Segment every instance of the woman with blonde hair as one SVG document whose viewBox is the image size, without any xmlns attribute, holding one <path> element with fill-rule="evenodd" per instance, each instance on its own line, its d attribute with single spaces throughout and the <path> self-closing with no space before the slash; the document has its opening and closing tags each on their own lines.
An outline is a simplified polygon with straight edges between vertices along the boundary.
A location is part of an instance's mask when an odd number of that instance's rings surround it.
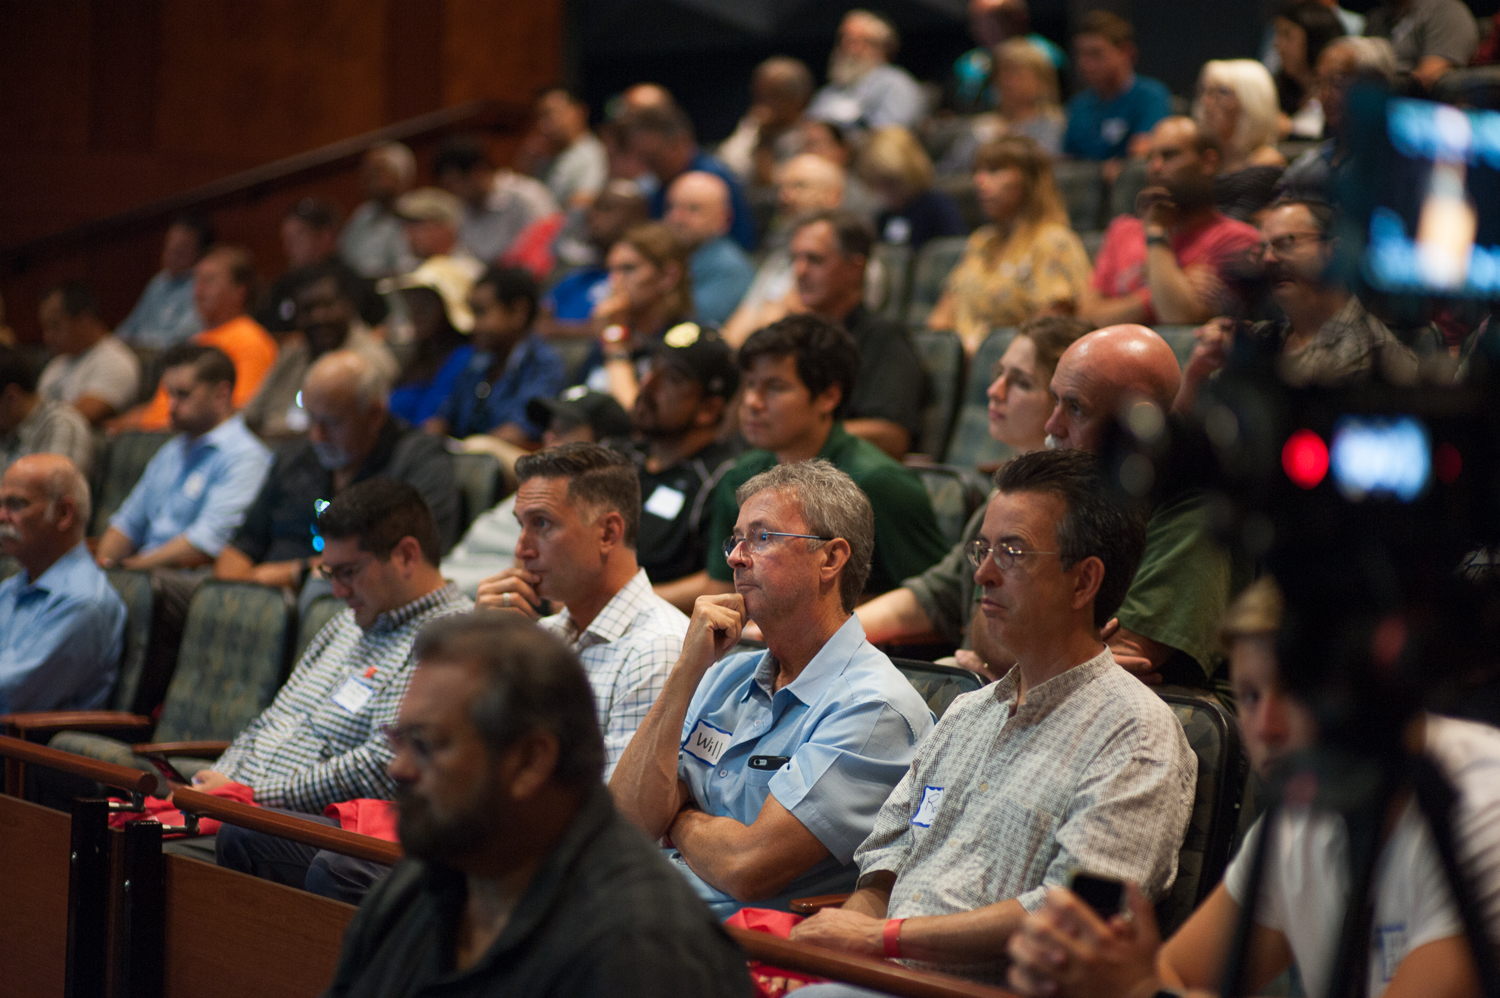
<svg viewBox="0 0 1500 998">
<path fill-rule="evenodd" d="M 970 238 L 963 257 L 948 279 L 945 291 L 928 319 L 928 328 L 957 330 L 967 353 L 972 356 L 992 328 L 1017 325 L 1038 315 L 1073 315 L 1090 278 L 1090 263 L 1081 242 L 1068 226 L 1068 216 L 1052 174 L 1050 159 L 1036 142 L 1026 137 L 1005 137 L 984 145 L 976 154 L 974 180 L 980 204 L 991 223 L 978 229 Z"/>
<path fill-rule="evenodd" d="M 1286 159 L 1275 147 L 1279 132 L 1279 107 L 1276 86 L 1272 76 L 1260 62 L 1251 59 L 1211 60 L 1204 64 L 1199 80 L 1199 95 L 1193 110 L 1193 116 L 1199 127 L 1219 140 L 1223 150 L 1221 174 L 1231 174 L 1248 167 L 1261 166 L 1285 167 Z"/>
<path fill-rule="evenodd" d="M 958 205 L 950 196 L 933 188 L 934 167 L 922 146 L 909 130 L 900 126 L 888 126 L 874 131 L 859 156 L 857 170 L 859 177 L 874 190 L 884 207 L 876 222 L 876 230 L 882 242 L 909 245 L 915 251 L 932 238 L 961 235 L 967 231 Z"/>
</svg>

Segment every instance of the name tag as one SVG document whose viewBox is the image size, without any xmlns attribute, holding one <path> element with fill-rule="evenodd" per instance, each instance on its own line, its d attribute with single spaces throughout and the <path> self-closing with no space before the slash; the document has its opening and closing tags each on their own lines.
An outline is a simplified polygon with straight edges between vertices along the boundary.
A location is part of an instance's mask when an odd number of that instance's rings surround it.
<svg viewBox="0 0 1500 998">
<path fill-rule="evenodd" d="M 1129 123 L 1123 118 L 1110 118 L 1101 122 L 1100 129 L 1101 136 L 1107 143 L 1114 145 L 1121 141 L 1128 133 Z"/>
<path fill-rule="evenodd" d="M 673 520 L 681 510 L 685 502 L 684 492 L 659 484 L 644 504 L 645 511 L 665 520 Z"/>
<path fill-rule="evenodd" d="M 368 702 L 374 694 L 373 689 L 357 678 L 349 677 L 332 696 L 332 701 L 352 714 L 357 714 Z"/>
<path fill-rule="evenodd" d="M 710 765 L 717 765 L 732 739 L 732 733 L 700 720 L 692 730 L 682 749 L 688 754 Z"/>
<path fill-rule="evenodd" d="M 182 487 L 183 494 L 190 500 L 197 500 L 202 494 L 206 485 L 206 479 L 202 472 L 194 471 L 184 481 Z"/>
<path fill-rule="evenodd" d="M 1382 979 L 1386 982 L 1391 981 L 1399 965 L 1406 955 L 1406 923 L 1399 923 L 1394 925 L 1384 925 L 1377 927 L 1376 934 L 1379 951 Z"/>
<path fill-rule="evenodd" d="M 925 828 L 930 827 L 946 789 L 938 786 L 925 785 L 923 795 L 918 810 L 911 820 L 912 825 Z"/>
<path fill-rule="evenodd" d="M 289 431 L 300 433 L 307 431 L 309 424 L 309 417 L 305 409 L 298 403 L 294 403 L 287 408 L 284 421 Z"/>
</svg>

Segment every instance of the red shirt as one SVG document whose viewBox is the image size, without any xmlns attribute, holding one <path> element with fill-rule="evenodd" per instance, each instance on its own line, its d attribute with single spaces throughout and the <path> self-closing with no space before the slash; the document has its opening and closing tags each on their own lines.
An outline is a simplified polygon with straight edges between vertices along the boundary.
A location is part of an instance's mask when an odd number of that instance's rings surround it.
<svg viewBox="0 0 1500 998">
<path fill-rule="evenodd" d="M 1096 259 L 1091 281 L 1093 289 L 1107 298 L 1117 298 L 1137 293 L 1147 307 L 1147 324 L 1157 321 L 1145 275 L 1147 251 L 1144 222 L 1132 215 L 1121 215 L 1110 223 Z M 1170 236 L 1170 246 L 1179 265 L 1185 270 L 1195 266 L 1208 266 L 1221 281 L 1229 263 L 1259 243 L 1261 234 L 1253 226 L 1215 212 L 1206 223 L 1192 230 L 1179 232 Z"/>
</svg>

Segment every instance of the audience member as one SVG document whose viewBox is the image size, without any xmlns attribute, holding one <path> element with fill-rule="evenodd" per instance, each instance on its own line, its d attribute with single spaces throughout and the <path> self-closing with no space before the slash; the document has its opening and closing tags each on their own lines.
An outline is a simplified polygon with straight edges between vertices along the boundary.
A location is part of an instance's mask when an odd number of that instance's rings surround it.
<svg viewBox="0 0 1500 998">
<path fill-rule="evenodd" d="M 798 59 L 785 56 L 774 56 L 759 64 L 752 74 L 750 82 L 751 106 L 729 138 L 719 145 L 716 155 L 751 188 L 766 188 L 775 184 L 777 169 L 797 152 L 796 127 L 803 119 L 814 92 L 814 80 L 808 67 Z"/>
<path fill-rule="evenodd" d="M 668 837 L 668 856 L 719 918 L 748 903 L 784 908 L 792 898 L 852 887 L 851 856 L 869 831 L 871 820 L 932 726 L 931 712 L 886 657 L 867 642 L 852 610 L 864 589 L 874 544 L 875 516 L 868 498 L 850 478 L 821 460 L 774 466 L 742 483 L 732 495 L 740 513 L 722 548 L 736 575 L 735 593 L 698 598 L 678 662 L 615 770 L 610 789 L 623 814 L 653 837 Z M 768 650 L 729 655 L 749 620 L 758 624 Z"/>
<path fill-rule="evenodd" d="M 581 252 L 582 263 L 555 283 L 543 296 L 539 326 L 549 335 L 567 335 L 589 332 L 592 312 L 609 294 L 610 284 L 606 263 L 609 250 L 630 229 L 647 221 L 649 217 L 647 201 L 634 180 L 610 180 L 585 211 L 586 257 Z"/>
<path fill-rule="evenodd" d="M 533 399 L 527 406 L 528 417 L 542 428 L 542 448 L 549 449 L 568 443 L 594 443 L 630 436 L 631 419 L 610 395 L 574 385 L 553 399 Z M 516 493 L 512 493 L 476 518 L 457 545 L 444 557 L 441 567 L 445 578 L 451 579 L 465 592 L 475 597 L 482 581 L 514 565 L 522 528 L 515 516 Z M 646 554 L 643 545 L 637 544 L 638 558 Z"/>
<path fill-rule="evenodd" d="M 983 507 L 971 517 L 960 540 L 941 560 L 920 574 L 903 580 L 901 586 L 860 605 L 857 612 L 868 637 L 878 643 L 911 641 L 934 632 L 944 641 L 959 646 L 959 664 L 997 680 L 1010 665 L 1009 656 L 994 656 L 981 631 L 977 643 L 971 629 L 984 623 L 978 609 L 983 587 L 976 586 L 972 568 L 967 559 L 967 546 L 980 534 L 985 514 Z M 1059 358 L 1074 341 L 1089 331 L 1088 324 L 1073 318 L 1047 316 L 1024 322 L 996 366 L 987 392 L 989 435 L 1017 453 L 1027 453 L 1045 448 L 1045 425 L 1054 406 L 1048 389 Z"/>
<path fill-rule="evenodd" d="M 854 155 L 844 131 L 837 125 L 808 118 L 798 126 L 797 137 L 800 152 L 820 157 L 836 165 L 845 172 L 845 189 L 842 207 L 855 212 L 873 224 L 883 208 L 880 198 L 852 170 Z"/>
<path fill-rule="evenodd" d="M 479 583 L 477 604 L 480 609 L 511 610 L 535 621 L 543 611 L 543 599 L 562 605 L 560 613 L 539 619 L 540 626 L 557 636 L 579 657 L 590 680 L 605 746 L 604 773 L 607 779 L 662 688 L 669 670 L 681 651 L 688 624 L 686 616 L 651 590 L 651 581 L 636 559 L 641 509 L 640 480 L 628 456 L 596 444 L 572 443 L 522 458 L 515 468 L 520 481 L 514 512 L 521 527 L 515 566 Z"/>
<path fill-rule="evenodd" d="M 232 403 L 234 409 L 242 408 L 253 398 L 276 359 L 278 343 L 245 310 L 253 295 L 255 276 L 249 252 L 239 247 L 221 246 L 210 250 L 195 267 L 194 294 L 196 307 L 206 328 L 188 341 L 196 345 L 218 348 L 232 360 L 236 373 Z M 112 424 L 117 429 L 163 430 L 170 424 L 170 402 L 163 387 L 159 387 L 146 407 L 134 410 Z"/>
<path fill-rule="evenodd" d="M 475 280 L 472 270 L 463 263 L 447 256 L 430 258 L 410 273 L 391 280 L 388 286 L 399 289 L 401 305 L 409 322 L 411 335 L 405 350 L 406 359 L 390 396 L 389 412 L 417 426 L 436 415 L 450 395 L 460 373 L 467 365 L 473 350 L 469 337 L 476 321 L 467 301 Z"/>
<path fill-rule="evenodd" d="M 88 482 L 64 455 L 34 454 L 17 459 L 0 477 L 0 553 L 15 558 L 21 571 L 0 582 L 0 712 L 102 709 L 114 685 L 124 647 L 125 605 L 91 557 L 84 538 L 91 511 Z"/>
<path fill-rule="evenodd" d="M 802 310 L 845 328 L 853 338 L 859 354 L 859 367 L 843 418 L 843 427 L 850 435 L 869 441 L 898 461 L 909 449 L 922 430 L 922 409 L 927 391 L 927 376 L 900 323 L 871 312 L 862 301 L 867 282 L 866 270 L 874 245 L 874 234 L 863 220 L 848 212 L 826 211 L 806 216 L 796 225 L 791 244 L 798 300 Z"/>
<path fill-rule="evenodd" d="M 19 458 L 32 454 L 53 453 L 68 457 L 78 470 L 87 476 L 94 454 L 94 440 L 88 423 L 71 405 L 43 399 L 37 392 L 37 369 L 22 352 L 10 346 L 0 346 L 0 474 Z"/>
<path fill-rule="evenodd" d="M 1066 889 L 1055 889 L 1012 938 L 1010 986 L 1029 996 L 1138 995 L 1211 991 L 1219 987 L 1232 942 L 1243 925 L 1243 908 L 1265 819 L 1259 819 L 1218 885 L 1171 939 L 1161 943 L 1152 907 L 1131 886 L 1125 912 L 1102 920 Z M 1367 918 L 1374 922 L 1365 959 L 1356 961 L 1354 990 L 1385 998 L 1481 994 L 1462 927 L 1432 834 L 1408 793 L 1397 794 L 1377 830 L 1380 856 L 1374 868 Z M 1252 932 L 1245 993 L 1257 994 L 1294 964 L 1305 994 L 1330 994 L 1346 906 L 1350 905 L 1349 836 L 1343 817 L 1319 804 L 1290 803 L 1276 815 L 1274 840 L 1264 864 Z M 1295 752 L 1312 747 L 1319 739 L 1319 718 L 1304 699 L 1288 692 L 1277 658 L 1276 639 L 1285 613 L 1276 584 L 1268 576 L 1247 589 L 1226 616 L 1224 632 L 1239 709 L 1239 727 L 1252 765 L 1263 778 L 1269 777 Z M 1491 843 L 1500 805 L 1500 734 L 1486 725 L 1418 713 L 1402 738 L 1409 751 L 1423 751 L 1455 786 L 1459 798 L 1451 817 L 1458 855 L 1480 898 L 1478 914 L 1494 939 L 1500 922 L 1500 858 Z"/>
<path fill-rule="evenodd" d="M 1388 86 L 1393 82 L 1397 71 L 1394 52 L 1388 40 L 1375 38 L 1345 37 L 1333 40 L 1324 48 L 1317 61 L 1317 94 L 1325 119 L 1325 129 L 1329 136 L 1324 142 L 1302 154 L 1287 167 L 1275 191 L 1275 196 L 1320 200 L 1331 204 L 1337 202 L 1336 177 L 1346 163 L 1351 142 L 1345 128 L 1345 99 L 1349 87 L 1358 81 Z"/>
<path fill-rule="evenodd" d="M 291 289 L 296 332 L 283 342 L 276 359 L 257 392 L 241 412 L 245 425 L 263 439 L 274 441 L 300 436 L 307 432 L 308 417 L 299 400 L 309 366 L 319 358 L 332 350 L 345 349 L 362 355 L 388 380 L 396 377 L 400 366 L 383 340 L 371 332 L 356 313 L 356 275 L 346 267 L 324 261 L 296 271 L 300 283 Z"/>
<path fill-rule="evenodd" d="M 1134 68 L 1137 53 L 1133 25 L 1116 15 L 1100 9 L 1084 14 L 1072 36 L 1077 74 L 1084 88 L 1069 100 L 1066 109 L 1068 122 L 1062 149 L 1068 155 L 1080 159 L 1108 161 L 1146 155 L 1147 137 L 1157 123 L 1171 113 L 1169 90 L 1157 80 L 1136 75 Z"/>
<path fill-rule="evenodd" d="M 450 545 L 457 531 L 458 503 L 452 459 L 438 438 L 425 434 L 390 415 L 386 407 L 387 383 L 365 358 L 350 351 L 338 350 L 325 355 L 309 368 L 302 394 L 309 421 L 308 437 L 281 450 L 242 524 L 216 559 L 214 577 L 301 589 L 319 558 L 325 540 L 319 532 L 318 515 L 324 504 L 353 484 L 378 476 L 391 477 L 417 488 L 436 521 L 441 550 Z"/>
<path fill-rule="evenodd" d="M 883 242 L 896 245 L 909 245 L 915 252 L 932 238 L 964 235 L 967 229 L 957 204 L 949 195 L 933 187 L 934 171 L 930 159 L 912 133 L 904 127 L 890 126 L 873 131 L 858 158 L 858 173 L 878 196 L 883 207 L 876 220 L 876 231 Z"/>
<path fill-rule="evenodd" d="M 536 101 L 534 134 L 539 138 L 538 150 L 542 155 L 529 172 L 543 181 L 557 205 L 566 211 L 587 209 L 602 190 L 608 177 L 608 163 L 604 146 L 588 128 L 588 106 L 565 88 L 557 87 L 547 91 Z"/>
<path fill-rule="evenodd" d="M 18 342 L 14 330 L 6 321 L 3 297 L 0 297 L 0 346 L 11 347 L 15 347 Z"/>
<path fill-rule="evenodd" d="M 649 194 L 651 217 L 663 219 L 667 211 L 666 194 L 673 181 L 687 172 L 711 173 L 722 180 L 728 188 L 731 213 L 729 234 L 742 249 L 753 252 L 758 240 L 753 211 L 740 180 L 727 165 L 698 147 L 691 121 L 674 103 L 662 106 L 653 105 L 627 111 L 620 122 L 630 153 L 646 166 L 657 182 L 657 188 Z"/>
<path fill-rule="evenodd" d="M 444 141 L 434 156 L 433 175 L 439 185 L 463 202 L 463 220 L 458 233 L 459 241 L 470 254 L 487 265 L 499 263 L 532 226 L 545 222 L 559 213 L 559 206 L 545 185 L 535 179 L 492 165 L 482 139 L 476 136 L 458 136 Z"/>
<path fill-rule="evenodd" d="M 998 46 L 995 55 L 998 96 L 998 111 L 975 116 L 934 167 L 938 174 L 947 176 L 971 173 L 975 166 L 975 155 L 980 147 L 1004 136 L 1031 138 L 1051 159 L 1061 156 L 1066 119 L 1061 108 L 1057 69 L 1048 52 L 1030 37 L 1012 39 Z"/>
<path fill-rule="evenodd" d="M 1165 894 L 1177 875 L 1177 858 L 1193 807 L 1197 761 L 1171 708 L 1117 665 L 1100 632 L 1122 601 L 1145 544 L 1140 518 L 1111 498 L 1094 458 L 1079 451 L 1040 451 L 1015 458 L 999 470 L 982 531 L 967 551 L 985 594 L 981 606 L 997 639 L 1015 651 L 1016 665 L 994 686 L 956 698 L 878 814 L 873 830 L 857 851 L 858 889 L 839 909 L 825 909 L 792 929 L 793 940 L 875 957 L 890 956 L 973 979 L 996 982 L 1005 974 L 1004 944 L 1044 902 L 1048 890 L 1078 871 L 1135 882 L 1153 900 Z M 826 985 L 808 994 L 863 994 L 856 989 Z"/>
<path fill-rule="evenodd" d="M 1318 0 L 1283 0 L 1273 21 L 1273 42 L 1278 64 L 1274 74 L 1279 107 L 1278 130 L 1281 137 L 1296 139 L 1323 139 L 1325 127 L 1325 115 L 1317 94 L 1317 67 L 1319 58 L 1330 42 L 1347 34 L 1335 6 L 1328 6 Z"/>
<path fill-rule="evenodd" d="M 443 622 L 422 633 L 416 652 L 420 661 L 392 737 L 397 750 L 388 770 L 397 787 L 399 834 L 408 856 L 377 888 L 352 921 L 329 994 L 333 998 L 415 998 L 436 988 L 457 988 L 465 993 L 583 996 L 743 998 L 751 994 L 742 954 L 641 835 L 618 816 L 598 782 L 604 751 L 584 671 L 556 640 L 503 614 L 478 614 Z"/>
<path fill-rule="evenodd" d="M 114 332 L 119 339 L 138 348 L 158 350 L 181 342 L 202 330 L 201 321 L 194 307 L 193 282 L 194 267 L 213 241 L 213 228 L 206 217 L 195 215 L 179 215 L 173 219 L 166 232 L 161 257 L 161 270 L 151 278 L 131 312 Z"/>
<path fill-rule="evenodd" d="M 536 316 L 539 294 L 535 279 L 523 268 L 488 268 L 470 291 L 469 305 L 474 317 L 472 355 L 457 377 L 452 390 L 438 412 L 423 424 L 424 431 L 464 439 L 487 434 L 484 449 L 495 452 L 507 466 L 512 466 L 518 456 L 538 446 L 542 429 L 528 418 L 526 406 L 534 398 L 550 398 L 565 386 L 565 369 L 560 355 L 531 328 Z"/>
<path fill-rule="evenodd" d="M 1224 216 L 1215 208 L 1213 182 L 1222 160 L 1216 137 L 1201 131 L 1189 117 L 1164 118 L 1152 131 L 1147 169 L 1148 187 L 1138 196 L 1137 215 L 1121 215 L 1110 224 L 1096 259 L 1090 287 L 1085 290 L 1080 316 L 1097 325 L 1121 323 L 1196 323 L 1225 312 L 1230 292 L 1223 278 L 1230 267 L 1259 242 L 1259 233 L 1250 225 Z"/>
<path fill-rule="evenodd" d="M 38 309 L 44 347 L 53 355 L 40 374 L 36 389 L 44 401 L 69 404 L 93 426 L 98 426 L 117 413 L 123 413 L 134 402 L 140 386 L 140 366 L 136 355 L 102 324 L 92 289 L 82 282 L 70 281 L 57 285 L 43 296 Z"/>
<path fill-rule="evenodd" d="M 876 129 L 891 126 L 914 127 L 926 112 L 926 102 L 919 85 L 907 71 L 890 63 L 899 48 L 899 36 L 890 21 L 868 10 L 852 10 L 845 15 L 839 29 L 836 46 L 830 56 L 828 71 L 829 82 L 816 95 L 806 113 L 811 117 L 831 122 L 843 128 L 857 130 Z"/>
<path fill-rule="evenodd" d="M 952 79 L 947 96 L 958 115 L 977 115 L 992 111 L 1004 103 L 1004 95 L 997 92 L 1005 86 L 1000 79 L 1001 49 L 1013 41 L 1029 42 L 1046 59 L 1055 84 L 1057 73 L 1067 67 L 1067 54 L 1046 37 L 1031 30 L 1030 8 L 1026 0 L 971 0 L 967 5 L 970 34 L 979 45 L 963 53 L 953 64 Z M 1060 144 L 1062 123 L 1060 119 L 1057 137 Z M 960 173 L 969 171 L 966 162 Z"/>
<path fill-rule="evenodd" d="M 730 317 L 754 279 L 754 268 L 748 256 L 729 235 L 731 215 L 730 192 L 726 184 L 714 174 L 691 171 L 672 181 L 667 194 L 668 206 L 664 221 L 671 234 L 690 252 L 689 267 L 693 298 L 699 319 L 717 325 Z"/>
<path fill-rule="evenodd" d="M 364 278 L 379 279 L 411 270 L 417 265 L 403 230 L 403 221 L 394 211 L 395 201 L 414 185 L 416 170 L 415 158 L 408 147 L 398 142 L 386 142 L 371 148 L 365 155 L 361 165 L 360 176 L 368 199 L 357 207 L 346 222 L 339 238 L 339 250 L 346 263 Z"/>
<path fill-rule="evenodd" d="M 975 156 L 974 184 L 981 208 L 992 223 L 978 229 L 969 239 L 962 259 L 947 280 L 943 294 L 926 321 L 930 329 L 955 329 L 971 358 L 992 328 L 1017 325 L 1040 314 L 1074 314 L 1086 297 L 1090 275 L 1088 257 L 1078 236 L 1069 228 L 1068 216 L 1045 152 L 1031 139 L 1009 136 L 984 145 Z"/>
<path fill-rule="evenodd" d="M 410 485 L 380 476 L 355 484 L 334 498 L 316 521 L 325 542 L 321 571 L 347 606 L 314 636 L 274 701 L 241 731 L 218 760 L 190 775 L 194 789 L 212 791 L 232 782 L 251 788 L 257 805 L 290 810 L 302 818 L 316 821 L 330 804 L 361 798 L 391 799 L 398 788 L 386 769 L 395 752 L 385 731 L 394 722 L 417 660 L 412 650 L 419 631 L 430 621 L 471 610 L 474 605 L 438 572 L 439 542 L 436 525 L 421 495 Z M 221 865 L 356 902 L 363 886 L 341 880 L 339 864 L 321 863 L 309 870 L 315 851 L 273 836 L 225 824 L 217 835 L 184 840 L 180 851 L 196 856 L 215 852 Z"/>
<path fill-rule="evenodd" d="M 671 328 L 691 318 L 694 313 L 687 252 L 663 223 L 648 223 L 630 229 L 609 251 L 607 262 L 610 275 L 610 292 L 595 308 L 592 321 L 599 335 L 577 378 L 594 390 L 610 392 L 626 409 L 632 406 L 653 345 Z"/>
<path fill-rule="evenodd" d="M 1273 299 L 1285 317 L 1253 325 L 1243 333 L 1251 349 L 1287 383 L 1300 387 L 1308 385 L 1333 386 L 1374 377 L 1400 384 L 1416 380 L 1418 357 L 1361 304 L 1334 272 L 1334 255 L 1337 251 L 1334 211 L 1322 202 L 1282 200 L 1272 205 L 1261 227 L 1260 257 Z M 1198 342 L 1185 368 L 1176 406 L 1181 411 L 1193 410 L 1201 383 L 1224 365 L 1234 340 L 1234 324 L 1218 319 L 1194 333 Z"/>
<path fill-rule="evenodd" d="M 418 263 L 425 263 L 435 259 L 446 261 L 464 274 L 472 283 L 486 266 L 459 243 L 459 233 L 464 217 L 464 203 L 442 188 L 425 187 L 409 191 L 395 201 L 394 213 L 403 222 L 403 235 L 411 254 Z M 378 287 L 387 294 L 396 278 L 384 280 Z"/>
<path fill-rule="evenodd" d="M 1232 174 L 1250 167 L 1285 167 L 1286 161 L 1275 145 L 1279 136 L 1276 85 L 1263 65 L 1252 59 L 1209 60 L 1201 70 L 1193 116 L 1201 132 L 1216 139 L 1221 151 L 1220 174 Z"/>
<path fill-rule="evenodd" d="M 840 421 L 854 397 L 860 361 L 858 349 L 850 333 L 816 316 L 790 316 L 753 334 L 737 355 L 742 383 L 740 430 L 751 448 L 720 481 L 711 499 L 713 537 L 729 536 L 741 510 L 735 491 L 750 478 L 775 466 L 822 458 L 850 477 L 868 497 L 875 510 L 874 549 L 867 593 L 882 593 L 938 561 L 946 546 L 920 478 L 872 444 L 848 433 Z M 721 551 L 711 546 L 702 591 L 729 592 L 735 571 Z"/>
<path fill-rule="evenodd" d="M 795 224 L 805 215 L 839 208 L 843 201 L 846 179 L 843 169 L 829 159 L 801 152 L 784 163 L 777 171 L 777 210 L 762 248 L 761 260 L 754 279 L 733 314 L 725 323 L 722 330 L 725 341 L 736 348 L 755 330 L 803 308 L 796 292 L 796 278 L 789 244 Z"/>
<path fill-rule="evenodd" d="M 1388 39 L 1394 48 L 1399 72 L 1410 75 L 1423 90 L 1430 90 L 1445 73 L 1466 66 L 1479 41 L 1474 13 L 1461 0 L 1384 0 L 1368 12 L 1365 35 Z"/>
<path fill-rule="evenodd" d="M 339 230 L 337 211 L 330 203 L 315 198 L 302 198 L 283 217 L 281 232 L 283 249 L 288 262 L 288 270 L 273 282 L 254 312 L 254 318 L 269 332 L 281 338 L 297 330 L 297 293 L 306 281 L 312 268 L 334 271 L 345 285 L 360 318 L 369 327 L 379 326 L 386 319 L 387 307 L 381 296 L 376 293 L 374 282 L 361 276 L 342 260 L 337 251 Z"/>
<path fill-rule="evenodd" d="M 162 356 L 162 387 L 168 397 L 171 426 L 177 434 L 156 452 L 97 544 L 94 557 L 101 567 L 193 569 L 213 563 L 243 519 L 244 512 L 261 488 L 271 463 L 271 453 L 246 427 L 231 405 L 236 370 L 227 355 L 216 348 L 184 343 L 168 349 Z"/>
</svg>

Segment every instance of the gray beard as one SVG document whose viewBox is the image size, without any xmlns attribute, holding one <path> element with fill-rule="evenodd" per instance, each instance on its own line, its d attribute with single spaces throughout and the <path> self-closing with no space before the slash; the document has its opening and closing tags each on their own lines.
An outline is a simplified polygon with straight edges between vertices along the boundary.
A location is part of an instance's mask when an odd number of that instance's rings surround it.
<svg viewBox="0 0 1500 998">
<path fill-rule="evenodd" d="M 836 49 L 830 56 L 828 74 L 830 82 L 841 87 L 851 86 L 862 78 L 879 64 L 849 57 Z"/>
</svg>

